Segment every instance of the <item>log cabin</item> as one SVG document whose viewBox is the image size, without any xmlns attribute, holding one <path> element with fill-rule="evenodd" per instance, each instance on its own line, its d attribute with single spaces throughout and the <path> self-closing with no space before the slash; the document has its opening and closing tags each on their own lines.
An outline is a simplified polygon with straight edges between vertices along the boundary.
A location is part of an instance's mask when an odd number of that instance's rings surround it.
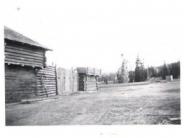
<svg viewBox="0 0 184 138">
<path fill-rule="evenodd" d="M 18 102 L 22 100 L 23 99 L 32 98 L 36 96 L 37 96 L 37 77 L 36 75 L 37 71 L 45 67 L 46 65 L 46 58 L 45 54 L 47 50 L 52 50 L 47 48 L 27 37 L 7 27 L 4 27 L 4 43 L 5 49 L 4 47 L 5 53 L 5 99 L 6 103 L 14 102 Z"/>
<path fill-rule="evenodd" d="M 97 91 L 98 89 L 97 81 L 99 76 L 100 76 L 101 72 L 102 71 L 94 68 L 83 67 L 79 67 L 78 69 L 77 67 L 78 77 L 78 90 L 81 91 Z"/>
</svg>

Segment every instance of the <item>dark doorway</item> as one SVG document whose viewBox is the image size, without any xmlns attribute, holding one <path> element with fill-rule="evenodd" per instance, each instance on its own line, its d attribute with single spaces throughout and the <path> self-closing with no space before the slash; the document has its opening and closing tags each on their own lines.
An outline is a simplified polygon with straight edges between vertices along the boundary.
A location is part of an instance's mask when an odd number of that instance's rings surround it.
<svg viewBox="0 0 184 138">
<path fill-rule="evenodd" d="M 85 75 L 83 74 L 79 74 L 79 91 L 84 91 L 84 83 Z"/>
</svg>

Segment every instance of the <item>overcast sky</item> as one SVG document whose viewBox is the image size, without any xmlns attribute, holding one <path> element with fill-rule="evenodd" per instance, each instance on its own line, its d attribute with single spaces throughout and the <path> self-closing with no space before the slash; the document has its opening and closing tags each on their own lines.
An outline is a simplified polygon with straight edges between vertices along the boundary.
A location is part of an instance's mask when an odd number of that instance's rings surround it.
<svg viewBox="0 0 184 138">
<path fill-rule="evenodd" d="M 54 50 L 48 53 L 47 58 L 49 63 L 54 62 L 58 66 L 66 68 L 81 66 L 86 66 L 100 68 L 104 72 L 115 72 L 120 67 L 122 59 L 120 54 L 123 53 L 128 62 L 129 69 L 134 69 L 135 64 L 135 60 L 138 54 L 144 60 L 145 66 L 155 66 L 163 64 L 165 60 L 166 63 L 180 60 L 181 52 L 181 47 L 184 46 L 184 11 L 183 9 L 184 1 L 182 0 L 106 0 L 27 0 L 7 0 L 6 14 L 5 21 L 5 25 Z"/>
</svg>

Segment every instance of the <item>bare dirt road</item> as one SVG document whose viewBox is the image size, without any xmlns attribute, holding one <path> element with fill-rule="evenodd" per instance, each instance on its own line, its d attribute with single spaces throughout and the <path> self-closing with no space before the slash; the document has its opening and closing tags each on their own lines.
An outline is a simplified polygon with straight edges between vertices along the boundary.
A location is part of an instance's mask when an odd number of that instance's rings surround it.
<svg viewBox="0 0 184 138">
<path fill-rule="evenodd" d="M 100 125 L 123 124 L 180 124 L 180 84 L 179 80 L 171 82 L 153 83 L 148 84 L 113 87 L 109 87 L 101 89 L 97 92 L 93 93 L 78 94 L 59 97 L 61 98 L 47 100 L 39 102 L 28 104 L 10 104 L 6 105 L 6 125 L 75 125 L 79 124 L 84 125 Z"/>
</svg>

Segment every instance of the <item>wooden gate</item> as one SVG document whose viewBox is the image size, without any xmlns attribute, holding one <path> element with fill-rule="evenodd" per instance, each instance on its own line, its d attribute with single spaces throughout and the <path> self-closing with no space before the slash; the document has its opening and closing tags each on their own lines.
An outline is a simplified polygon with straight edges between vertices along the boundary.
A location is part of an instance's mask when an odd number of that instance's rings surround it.
<svg viewBox="0 0 184 138">
<path fill-rule="evenodd" d="M 69 70 L 61 68 L 57 68 L 57 86 L 58 94 L 62 95 L 66 95 L 70 93 L 76 92 L 78 89 L 78 76 L 77 74 L 73 69 Z"/>
</svg>

